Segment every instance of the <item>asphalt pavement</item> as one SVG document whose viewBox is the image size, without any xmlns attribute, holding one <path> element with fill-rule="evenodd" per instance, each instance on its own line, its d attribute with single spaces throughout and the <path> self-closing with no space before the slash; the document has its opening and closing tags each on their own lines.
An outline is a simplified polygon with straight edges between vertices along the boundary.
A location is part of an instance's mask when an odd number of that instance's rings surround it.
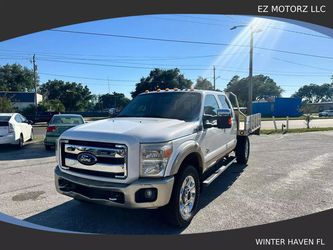
<svg viewBox="0 0 333 250">
<path fill-rule="evenodd" d="M 217 231 L 258 225 L 297 217 L 333 208 L 333 132 L 311 132 L 300 134 L 251 136 L 251 156 L 247 166 L 235 164 L 230 167 L 215 181 L 201 192 L 200 209 L 188 228 L 182 230 L 174 229 L 163 220 L 161 210 L 135 210 L 116 208 L 79 202 L 55 192 L 53 174 L 55 163 L 54 152 L 45 151 L 42 143 L 30 143 L 23 149 L 18 151 L 14 148 L 4 147 L 0 148 L 0 212 L 37 224 L 60 229 L 83 232 L 119 234 L 170 234 L 193 233 Z"/>
</svg>

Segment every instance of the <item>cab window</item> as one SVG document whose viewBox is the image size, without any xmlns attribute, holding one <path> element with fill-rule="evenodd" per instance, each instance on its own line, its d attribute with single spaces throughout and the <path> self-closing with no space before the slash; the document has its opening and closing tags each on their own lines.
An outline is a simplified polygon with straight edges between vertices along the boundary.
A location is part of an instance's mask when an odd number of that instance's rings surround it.
<svg viewBox="0 0 333 250">
<path fill-rule="evenodd" d="M 223 109 L 231 109 L 230 105 L 227 100 L 225 96 L 223 95 L 218 95 L 218 97 L 221 103 Z"/>
<path fill-rule="evenodd" d="M 204 108 L 204 114 L 209 115 L 217 115 L 217 111 L 219 108 L 217 101 L 214 95 L 208 95 L 205 97 Z"/>
</svg>

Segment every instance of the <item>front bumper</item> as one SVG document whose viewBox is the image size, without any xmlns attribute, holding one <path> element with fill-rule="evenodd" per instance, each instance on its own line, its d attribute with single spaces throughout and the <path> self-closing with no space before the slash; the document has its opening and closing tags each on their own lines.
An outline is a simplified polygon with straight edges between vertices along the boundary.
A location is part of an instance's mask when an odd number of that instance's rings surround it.
<svg viewBox="0 0 333 250">
<path fill-rule="evenodd" d="M 0 137 L 0 144 L 17 144 L 17 141 L 15 139 L 15 135 L 13 134 L 7 134 L 9 135 L 1 136 Z"/>
<path fill-rule="evenodd" d="M 57 191 L 62 194 L 75 198 L 89 201 L 100 204 L 128 208 L 155 208 L 164 206 L 168 204 L 171 197 L 174 181 L 174 176 L 158 179 L 140 179 L 130 184 L 126 184 L 112 183 L 88 179 L 71 175 L 65 173 L 57 166 L 55 170 L 55 183 Z M 157 190 L 157 195 L 156 200 L 149 202 L 140 202 L 136 201 L 136 194 L 139 190 L 148 188 Z M 115 197 L 119 197 L 117 202 Z"/>
</svg>

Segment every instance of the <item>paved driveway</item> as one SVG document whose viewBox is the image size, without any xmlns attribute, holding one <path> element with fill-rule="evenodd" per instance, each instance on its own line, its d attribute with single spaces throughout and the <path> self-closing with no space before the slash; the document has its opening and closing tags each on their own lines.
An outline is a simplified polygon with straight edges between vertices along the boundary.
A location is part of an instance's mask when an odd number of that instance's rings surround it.
<svg viewBox="0 0 333 250">
<path fill-rule="evenodd" d="M 56 193 L 54 186 L 53 171 L 55 164 L 54 152 L 45 151 L 42 144 L 29 144 L 22 150 L 18 151 L 12 148 L 0 148 L 0 211 L 13 216 L 33 223 L 61 229 L 85 232 L 125 234 L 146 234 L 150 233 L 165 234 L 194 233 L 231 229 L 267 223 L 291 218 L 325 210 L 333 207 L 333 132 L 316 132 L 314 133 L 252 136 L 251 141 L 251 157 L 247 166 L 234 164 L 228 169 L 214 182 L 202 191 L 200 209 L 189 227 L 184 230 L 178 230 L 170 227 L 163 220 L 159 210 L 131 210 L 101 206 L 92 204 L 82 204 L 62 195 Z"/>
</svg>

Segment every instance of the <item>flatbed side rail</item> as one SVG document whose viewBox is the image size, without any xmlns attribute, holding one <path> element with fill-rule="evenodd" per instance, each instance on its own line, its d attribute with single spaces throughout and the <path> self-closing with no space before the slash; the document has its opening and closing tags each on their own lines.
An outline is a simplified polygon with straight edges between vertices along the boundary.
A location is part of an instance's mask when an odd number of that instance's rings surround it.
<svg viewBox="0 0 333 250">
<path fill-rule="evenodd" d="M 236 118 L 238 125 L 238 135 L 245 136 L 247 136 L 251 134 L 258 134 L 260 133 L 261 121 L 261 114 L 259 113 L 253 114 L 248 116 L 241 111 L 239 105 L 238 99 L 236 95 L 232 92 L 228 92 L 228 94 L 233 96 L 235 100 L 236 104 L 236 108 L 233 108 L 237 110 L 236 114 Z M 244 129 L 241 129 L 240 124 L 240 118 L 243 117 L 244 123 Z"/>
</svg>

